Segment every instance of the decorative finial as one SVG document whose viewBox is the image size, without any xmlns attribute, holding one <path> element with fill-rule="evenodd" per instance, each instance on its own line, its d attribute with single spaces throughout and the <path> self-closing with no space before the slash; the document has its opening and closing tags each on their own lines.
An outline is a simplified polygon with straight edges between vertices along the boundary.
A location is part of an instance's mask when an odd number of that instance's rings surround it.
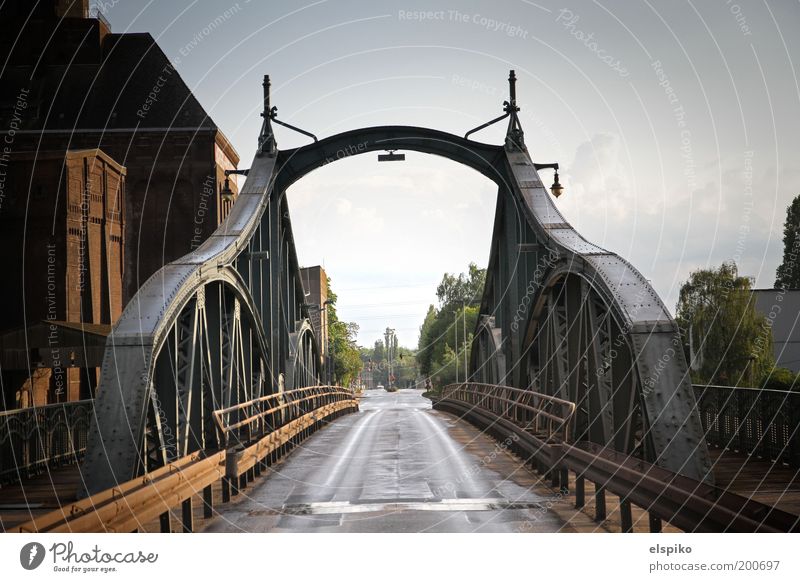
<svg viewBox="0 0 800 582">
<path fill-rule="evenodd" d="M 261 115 L 264 119 L 262 126 L 262 130 L 259 137 L 259 149 L 261 153 L 270 156 L 275 156 L 277 152 L 277 146 L 274 134 L 271 125 L 270 89 L 271 84 L 269 75 L 264 75 L 263 84 L 263 110 Z"/>
<path fill-rule="evenodd" d="M 504 103 L 504 110 L 510 117 L 505 143 L 506 149 L 510 151 L 525 151 L 526 149 L 524 142 L 524 134 L 517 114 L 520 109 L 516 103 L 516 77 L 515 72 L 512 68 L 509 75 L 509 100 Z"/>
</svg>

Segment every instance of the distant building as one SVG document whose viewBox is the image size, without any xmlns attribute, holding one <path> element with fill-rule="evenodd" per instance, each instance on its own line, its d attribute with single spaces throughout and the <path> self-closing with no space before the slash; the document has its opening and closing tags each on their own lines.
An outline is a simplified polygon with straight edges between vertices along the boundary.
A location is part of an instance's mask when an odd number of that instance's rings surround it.
<svg viewBox="0 0 800 582">
<path fill-rule="evenodd" d="M 327 276 L 323 268 L 319 266 L 301 268 L 301 277 L 306 297 L 305 302 L 309 306 L 309 314 L 313 329 L 321 350 L 321 354 L 327 363 L 328 349 L 328 324 L 327 309 L 325 303 L 328 299 L 327 286 Z"/>
<path fill-rule="evenodd" d="M 753 292 L 756 310 L 765 317 L 771 326 L 773 335 L 776 366 L 787 368 L 795 372 L 800 372 L 800 290 L 756 289 Z"/>
<path fill-rule="evenodd" d="M 0 231 L 5 283 L 0 289 L 0 336 L 8 332 L 7 340 L 32 337 L 21 326 L 33 328 L 43 321 L 40 299 L 47 294 L 47 281 L 39 267 L 45 242 L 56 239 L 59 247 L 58 322 L 87 324 L 90 343 L 101 343 L 102 335 L 142 284 L 160 267 L 199 246 L 227 215 L 233 201 L 221 198 L 225 170 L 238 167 L 238 154 L 192 93 L 150 33 L 114 34 L 101 15 L 89 18 L 89 0 L 7 0 L 0 5 L 0 51 L 5 63 L 0 72 Z M 75 244 L 70 232 L 75 215 L 62 196 L 83 178 L 65 162 L 95 151 L 95 161 L 84 158 L 88 168 L 106 165 L 124 178 L 120 189 L 119 230 L 102 235 L 100 246 L 87 248 L 85 257 L 66 247 Z M 17 392 L 21 383 L 47 374 L 35 371 L 49 364 L 28 345 L 25 368 L 11 385 L 3 384 L 6 395 Z M 99 233 L 97 219 L 113 230 L 108 196 L 93 189 L 90 197 L 101 196 L 107 214 L 92 207 L 85 232 Z M 67 292 L 76 276 L 88 277 L 80 294 Z M 70 399 L 93 391 L 74 387 L 66 391 Z M 19 350 L 1 341 L 0 364 L 7 350 Z M 234 196 L 238 191 L 236 180 L 230 180 Z M 55 231 L 65 228 L 65 238 Z M 13 351 L 16 364 L 21 353 Z"/>
</svg>

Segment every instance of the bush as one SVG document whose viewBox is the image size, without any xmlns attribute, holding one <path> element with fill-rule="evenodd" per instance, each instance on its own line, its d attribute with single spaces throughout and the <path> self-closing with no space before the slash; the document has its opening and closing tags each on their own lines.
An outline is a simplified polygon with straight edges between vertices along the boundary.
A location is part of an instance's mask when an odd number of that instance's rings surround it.
<svg viewBox="0 0 800 582">
<path fill-rule="evenodd" d="M 800 389 L 798 385 L 798 377 L 790 370 L 786 368 L 774 368 L 764 379 L 762 382 L 762 388 L 766 389 L 783 390 L 796 390 Z"/>
</svg>

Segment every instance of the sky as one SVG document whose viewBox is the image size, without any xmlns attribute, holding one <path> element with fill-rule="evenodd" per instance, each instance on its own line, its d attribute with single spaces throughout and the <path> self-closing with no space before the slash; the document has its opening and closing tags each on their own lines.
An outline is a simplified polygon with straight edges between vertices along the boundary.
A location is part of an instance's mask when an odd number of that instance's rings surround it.
<svg viewBox="0 0 800 582">
<path fill-rule="evenodd" d="M 800 90 L 798 81 L 800 4 L 797 0 L 752 1 L 712 0 L 571 1 L 409 2 L 323 0 L 308 2 L 108 0 L 96 3 L 116 32 L 150 32 L 175 64 L 178 72 L 238 151 L 246 168 L 254 155 L 260 123 L 262 76 L 269 73 L 279 118 L 323 137 L 351 129 L 377 125 L 418 125 L 460 134 L 502 113 L 509 69 L 516 69 L 518 102 L 526 143 L 535 162 L 559 162 L 565 192 L 556 205 L 587 239 L 625 257 L 648 278 L 674 314 L 679 288 L 692 271 L 733 259 L 760 289 L 772 287 L 782 252 L 782 232 L 786 206 L 800 191 Z M 395 328 L 401 345 L 415 348 L 421 323 L 444 272 L 465 272 L 470 261 L 486 266 L 496 199 L 496 186 L 474 171 L 442 158 L 408 151 L 404 163 L 377 163 L 375 153 L 351 157 L 319 169 L 291 187 L 288 196 L 299 261 L 304 267 L 322 263 L 331 279 L 341 318 L 360 324 L 359 344 L 371 346 L 387 326 Z M 278 126 L 278 148 L 292 148 L 308 139 Z M 473 137 L 486 143 L 502 143 L 505 125 L 500 124 Z"/>
</svg>

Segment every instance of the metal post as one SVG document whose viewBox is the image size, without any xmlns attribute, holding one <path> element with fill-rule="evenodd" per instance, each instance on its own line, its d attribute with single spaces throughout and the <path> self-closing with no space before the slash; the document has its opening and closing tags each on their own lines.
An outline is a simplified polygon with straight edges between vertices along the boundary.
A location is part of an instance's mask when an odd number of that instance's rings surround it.
<svg viewBox="0 0 800 582">
<path fill-rule="evenodd" d="M 575 486 L 575 509 L 582 509 L 585 505 L 585 478 L 582 476 L 576 475 Z"/>
<path fill-rule="evenodd" d="M 467 346 L 468 342 L 467 334 L 466 315 L 466 305 L 462 303 L 463 313 L 463 320 L 464 348 L 464 378 L 465 382 L 469 380 L 468 367 L 468 356 L 467 352 L 468 350 Z"/>
<path fill-rule="evenodd" d="M 605 488 L 595 483 L 595 521 L 599 522 L 606 519 L 606 509 Z"/>
<path fill-rule="evenodd" d="M 567 467 L 561 467 L 559 472 L 560 474 L 560 493 L 563 495 L 568 495 L 569 491 L 569 473 Z"/>
<path fill-rule="evenodd" d="M 455 363 L 456 383 L 458 383 L 459 379 L 458 370 L 459 366 L 458 345 L 458 332 L 457 328 L 458 316 L 457 311 L 454 317 L 454 341 L 455 359 Z"/>
<path fill-rule="evenodd" d="M 630 501 L 620 495 L 620 508 L 621 530 L 624 533 L 629 533 L 633 532 L 632 511 Z"/>
<path fill-rule="evenodd" d="M 203 489 L 204 515 L 204 519 L 210 519 L 213 515 L 213 501 L 212 488 L 210 484 Z"/>
<path fill-rule="evenodd" d="M 182 527 L 184 533 L 191 533 L 193 529 L 192 500 L 191 497 L 182 502 Z"/>
<path fill-rule="evenodd" d="M 649 514 L 649 528 L 651 533 L 662 533 L 662 520 L 651 512 Z"/>
</svg>

